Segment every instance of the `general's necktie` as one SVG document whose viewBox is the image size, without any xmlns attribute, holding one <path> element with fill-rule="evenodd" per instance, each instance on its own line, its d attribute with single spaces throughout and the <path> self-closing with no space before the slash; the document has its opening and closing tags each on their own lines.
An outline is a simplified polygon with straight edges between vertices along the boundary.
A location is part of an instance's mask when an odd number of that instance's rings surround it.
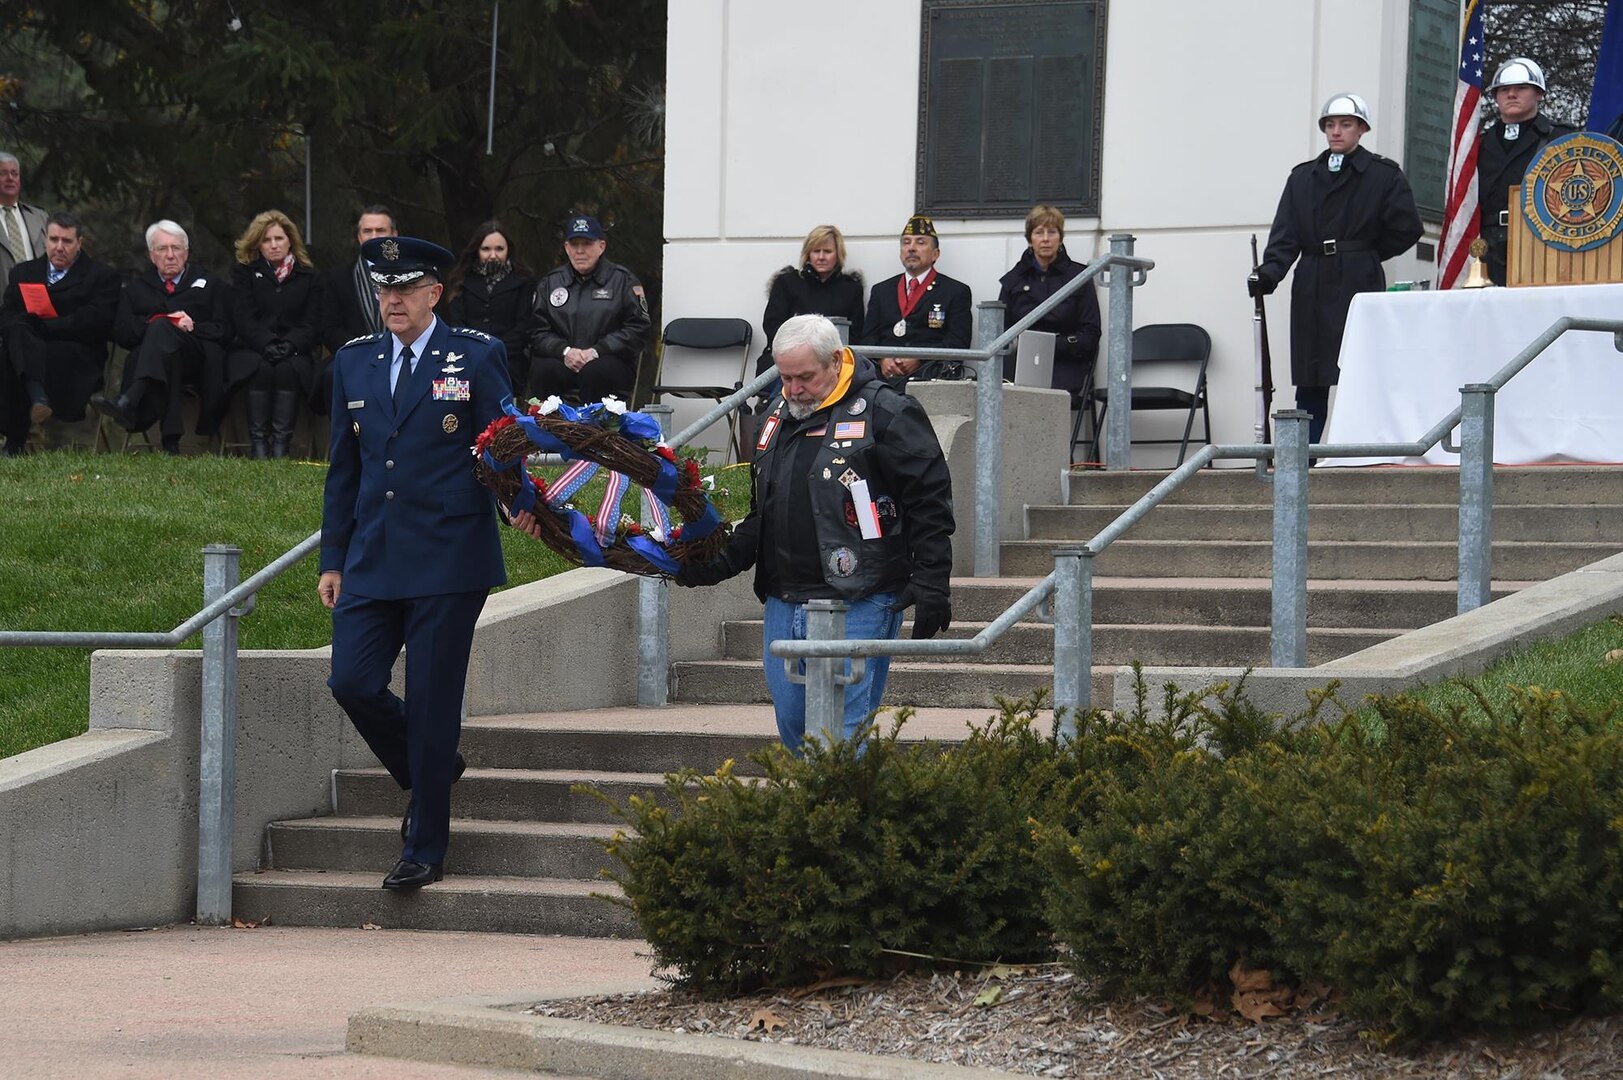
<svg viewBox="0 0 1623 1080">
<path fill-rule="evenodd" d="M 400 354 L 400 364 L 393 392 L 393 404 L 395 412 L 399 412 L 405 397 L 405 393 L 412 369 L 413 354 L 411 348 L 407 345 Z"/>
<path fill-rule="evenodd" d="M 3 212 L 6 245 L 12 254 L 15 262 L 25 261 L 25 249 L 16 207 L 12 206 L 3 207 Z"/>
</svg>

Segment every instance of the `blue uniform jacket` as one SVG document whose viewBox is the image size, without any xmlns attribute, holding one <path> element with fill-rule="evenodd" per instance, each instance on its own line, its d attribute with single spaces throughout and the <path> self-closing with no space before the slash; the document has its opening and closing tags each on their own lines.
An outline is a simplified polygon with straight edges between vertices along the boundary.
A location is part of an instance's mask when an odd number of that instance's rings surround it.
<svg viewBox="0 0 1623 1080">
<path fill-rule="evenodd" d="M 490 589 L 506 582 L 493 495 L 475 480 L 471 447 L 478 434 L 500 414 L 500 404 L 510 393 L 504 345 L 479 331 L 451 327 L 436 319 L 398 415 L 394 411 L 389 378 L 394 342 L 388 333 L 357 338 L 339 349 L 334 358 L 330 465 L 325 490 L 319 569 L 342 571 L 342 590 L 375 599 L 388 600 Z"/>
</svg>

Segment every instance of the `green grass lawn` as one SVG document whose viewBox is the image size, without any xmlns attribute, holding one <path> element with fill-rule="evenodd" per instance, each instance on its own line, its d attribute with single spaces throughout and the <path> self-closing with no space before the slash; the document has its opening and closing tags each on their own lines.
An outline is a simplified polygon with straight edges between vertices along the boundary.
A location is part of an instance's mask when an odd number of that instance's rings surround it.
<svg viewBox="0 0 1623 1080">
<path fill-rule="evenodd" d="M 1511 653 L 1474 678 L 1463 681 L 1454 680 L 1408 692 L 1408 696 L 1420 700 L 1440 715 L 1461 706 L 1469 716 L 1484 717 L 1479 700 L 1464 683 L 1477 687 L 1497 714 L 1512 700 L 1513 688 L 1537 686 L 1546 690 L 1559 690 L 1587 709 L 1603 709 L 1623 702 L 1623 662 L 1606 660 L 1609 653 L 1623 649 L 1623 615 L 1617 614 L 1566 636 L 1537 642 Z M 1365 710 L 1361 714 L 1373 719 L 1373 710 Z"/>
<path fill-rule="evenodd" d="M 166 632 L 194 614 L 202 605 L 202 547 L 224 542 L 242 548 L 241 575 L 248 577 L 319 528 L 324 464 L 199 456 L 176 459 L 156 454 L 108 455 L 49 453 L 0 462 L 0 627 L 9 630 Z M 0 648 L 0 758 L 84 732 L 88 723 L 89 649 Z M 258 594 L 255 610 L 239 623 L 242 648 L 312 648 L 330 643 L 330 616 L 315 597 L 316 561 L 313 554 Z M 569 568 L 561 557 L 512 529 L 501 530 L 510 586 L 531 582 Z M 717 486 L 733 489 L 715 499 L 725 514 L 747 510 L 747 484 L 742 470 L 724 470 Z M 635 516 L 637 499 L 628 497 L 623 508 Z M 200 647 L 200 634 L 185 647 Z"/>
</svg>

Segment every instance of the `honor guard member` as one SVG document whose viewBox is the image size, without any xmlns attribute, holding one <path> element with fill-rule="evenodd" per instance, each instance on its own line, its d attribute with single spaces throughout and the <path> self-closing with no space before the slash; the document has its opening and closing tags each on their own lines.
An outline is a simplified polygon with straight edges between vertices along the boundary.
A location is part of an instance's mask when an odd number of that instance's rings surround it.
<svg viewBox="0 0 1623 1080">
<path fill-rule="evenodd" d="M 650 336 L 651 322 L 643 286 L 628 269 L 602 258 L 606 249 L 605 230 L 594 217 L 579 214 L 566 222 L 564 246 L 567 262 L 542 278 L 535 291 L 534 327 L 529 339 L 532 391 L 539 397 L 560 396 L 591 403 L 610 395 L 631 402 L 640 361 Z"/>
<path fill-rule="evenodd" d="M 939 239 L 931 218 L 916 214 L 906 222 L 900 238 L 900 258 L 904 272 L 880 282 L 871 289 L 860 342 L 865 345 L 905 344 L 922 347 L 967 349 L 971 345 L 973 325 L 972 294 L 968 285 L 938 272 L 934 266 L 940 255 Z M 878 360 L 879 374 L 900 390 L 913 375 L 929 379 L 960 379 L 964 375 L 961 363 L 884 357 Z"/>
<path fill-rule="evenodd" d="M 1323 154 L 1292 169 L 1281 197 L 1261 265 L 1247 280 L 1250 296 L 1271 294 L 1299 256 L 1291 297 L 1291 368 L 1297 408 L 1311 413 L 1309 442 L 1319 442 L 1326 424 L 1330 389 L 1338 383 L 1340 347 L 1352 296 L 1386 288 L 1382 262 L 1410 249 L 1422 235 L 1422 224 L 1410 187 L 1397 163 L 1358 145 L 1371 126 L 1367 103 L 1358 94 L 1344 93 L 1329 98 L 1318 122 L 1328 144 Z"/>
<path fill-rule="evenodd" d="M 1478 144 L 1478 194 L 1481 236 L 1488 246 L 1484 261 L 1489 278 L 1496 285 L 1506 285 L 1509 214 L 1509 188 L 1520 184 L 1531 163 L 1548 142 L 1577 130 L 1554 122 L 1539 111 L 1547 89 L 1542 68 L 1531 59 L 1519 57 L 1508 60 L 1499 67 L 1489 88 L 1498 116 L 1487 121 Z"/>
<path fill-rule="evenodd" d="M 449 327 L 433 315 L 453 253 L 421 239 L 385 237 L 361 245 L 378 295 L 385 331 L 348 341 L 334 356 L 330 465 L 325 488 L 318 595 L 333 614 L 331 691 L 373 753 L 411 798 L 402 827 L 404 849 L 382 886 L 392 890 L 414 889 L 440 879 L 448 842 L 451 785 L 465 767 L 457 751 L 465 682 L 474 628 L 490 588 L 506 582 L 493 497 L 475 479 L 469 447 L 510 395 L 503 344 L 479 331 Z M 391 671 L 403 645 L 406 651 L 404 701 L 389 690 Z"/>
<path fill-rule="evenodd" d="M 783 744 L 797 752 L 805 729 L 805 687 L 790 681 L 783 660 L 769 651 L 773 641 L 806 638 L 806 601 L 837 598 L 850 604 L 845 627 L 848 638 L 891 639 L 899 634 L 903 609 L 914 606 L 912 638 L 928 639 L 950 626 L 951 535 L 954 529 L 949 472 L 931 424 L 919 402 L 890 388 L 870 361 L 841 346 L 838 331 L 824 315 L 788 318 L 771 342 L 781 386 L 762 418 L 752 463 L 752 507 L 717 560 L 684 567 L 676 582 L 688 586 L 713 584 L 755 567 L 754 592 L 764 601 L 763 666 Z M 869 657 L 859 678 L 844 689 L 844 735 L 853 736 L 881 704 L 890 657 Z"/>
</svg>

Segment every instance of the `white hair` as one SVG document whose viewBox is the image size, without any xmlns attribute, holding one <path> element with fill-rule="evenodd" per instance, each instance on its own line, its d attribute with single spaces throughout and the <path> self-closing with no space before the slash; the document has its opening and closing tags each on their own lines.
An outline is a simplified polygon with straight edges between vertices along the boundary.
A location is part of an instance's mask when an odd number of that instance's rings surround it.
<svg viewBox="0 0 1623 1080">
<path fill-rule="evenodd" d="M 182 245 L 189 250 L 189 238 L 184 228 L 174 221 L 167 219 L 163 219 L 149 225 L 145 233 L 146 246 L 150 252 L 153 248 L 155 236 L 160 232 L 169 234 L 178 237 Z"/>
<path fill-rule="evenodd" d="M 783 323 L 772 341 L 772 353 L 780 356 L 802 347 L 810 347 L 820 364 L 825 367 L 833 363 L 843 347 L 838 331 L 829 319 L 821 315 L 810 314 L 791 317 Z"/>
<path fill-rule="evenodd" d="M 0 164 L 11 164 L 16 165 L 20 168 L 20 161 L 16 156 L 8 152 L 0 151 Z"/>
</svg>

